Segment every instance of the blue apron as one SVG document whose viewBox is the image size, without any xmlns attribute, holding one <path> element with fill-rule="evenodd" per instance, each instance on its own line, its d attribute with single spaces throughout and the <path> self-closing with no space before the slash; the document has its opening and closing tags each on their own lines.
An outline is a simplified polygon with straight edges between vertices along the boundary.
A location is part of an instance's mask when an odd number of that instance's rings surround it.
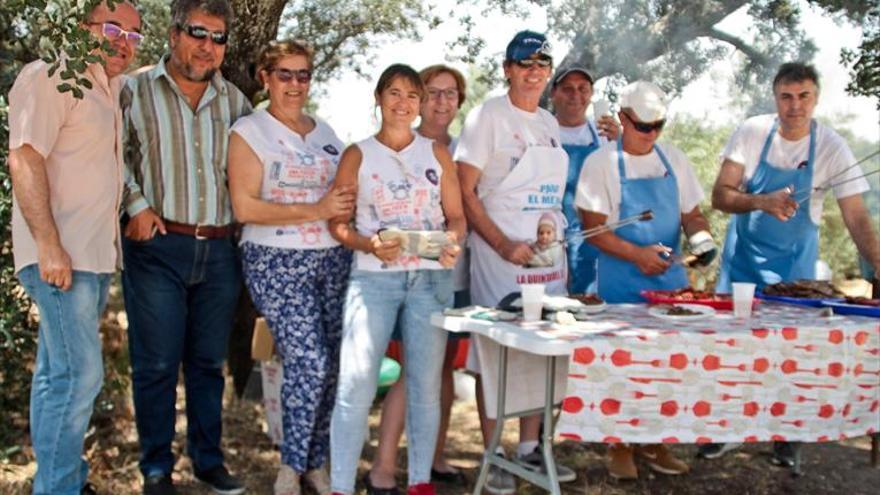
<svg viewBox="0 0 880 495">
<path fill-rule="evenodd" d="M 818 228 L 810 217 L 810 199 L 806 199 L 797 210 L 794 216 L 787 221 L 782 221 L 760 210 L 732 215 L 726 236 L 720 274 L 716 289 L 720 293 L 731 293 L 731 282 L 753 282 L 759 289 L 766 285 L 784 281 L 815 278 L 815 263 L 818 257 Z M 811 194 L 815 152 L 815 120 L 810 127 L 809 155 L 805 166 L 792 169 L 777 168 L 766 160 L 777 128 L 777 121 L 773 125 L 764 144 L 755 173 L 745 186 L 748 194 L 760 194 L 771 193 L 793 184 L 795 195 Z"/>
<path fill-rule="evenodd" d="M 569 161 L 565 192 L 563 198 L 563 211 L 567 221 L 566 236 L 566 244 L 568 264 L 568 291 L 572 294 L 580 294 L 596 291 L 596 264 L 599 252 L 597 248 L 583 239 L 578 234 L 583 230 L 575 202 L 577 183 L 586 158 L 599 147 L 599 136 L 588 120 L 587 126 L 592 138 L 591 144 L 585 145 L 563 144 L 562 147 L 568 155 Z"/>
<path fill-rule="evenodd" d="M 654 149 L 666 170 L 665 176 L 653 178 L 629 179 L 626 176 L 621 139 L 617 145 L 621 195 L 620 219 L 637 215 L 646 210 L 652 210 L 654 219 L 623 226 L 616 231 L 617 236 L 638 246 L 646 246 L 660 243 L 673 249 L 674 254 L 680 254 L 681 213 L 679 203 L 679 192 L 676 177 L 666 157 L 655 144 Z M 598 258 L 598 294 L 609 303 L 621 303 L 644 302 L 639 293 L 643 290 L 671 290 L 686 287 L 688 282 L 684 266 L 674 263 L 665 273 L 655 276 L 647 276 L 641 273 L 635 264 L 601 251 Z"/>
</svg>

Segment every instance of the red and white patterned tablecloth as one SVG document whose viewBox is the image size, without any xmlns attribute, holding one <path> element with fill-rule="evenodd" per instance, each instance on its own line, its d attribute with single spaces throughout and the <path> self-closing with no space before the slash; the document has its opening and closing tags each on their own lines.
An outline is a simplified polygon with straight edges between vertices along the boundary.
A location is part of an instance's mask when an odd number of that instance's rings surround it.
<svg viewBox="0 0 880 495">
<path fill-rule="evenodd" d="M 880 431 L 880 320 L 856 317 L 821 317 L 815 308 L 770 304 L 763 304 L 749 320 L 737 320 L 728 312 L 720 312 L 712 318 L 692 322 L 670 321 L 651 316 L 644 305 L 612 305 L 594 321 L 578 325 L 586 333 L 593 324 L 606 330 L 577 341 L 580 346 L 571 356 L 566 397 L 556 433 L 563 438 L 595 442 L 670 443 L 743 442 L 778 440 L 803 441 L 828 441 L 869 434 Z"/>
</svg>

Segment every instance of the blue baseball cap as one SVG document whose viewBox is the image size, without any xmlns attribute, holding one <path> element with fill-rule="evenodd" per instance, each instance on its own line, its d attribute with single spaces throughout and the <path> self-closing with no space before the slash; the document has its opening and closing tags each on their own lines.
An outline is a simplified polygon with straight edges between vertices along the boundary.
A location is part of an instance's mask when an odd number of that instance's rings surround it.
<svg viewBox="0 0 880 495">
<path fill-rule="evenodd" d="M 506 49 L 505 60 L 515 62 L 532 58 L 535 54 L 547 58 L 552 58 L 551 49 L 551 45 L 543 34 L 528 30 L 524 30 L 517 33 L 509 43 Z"/>
</svg>

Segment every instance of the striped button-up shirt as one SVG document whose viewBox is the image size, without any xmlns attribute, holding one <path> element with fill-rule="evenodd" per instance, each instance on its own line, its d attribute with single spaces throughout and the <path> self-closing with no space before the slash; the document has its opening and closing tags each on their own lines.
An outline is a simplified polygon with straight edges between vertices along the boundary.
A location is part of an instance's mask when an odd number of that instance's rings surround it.
<svg viewBox="0 0 880 495">
<path fill-rule="evenodd" d="M 251 105 L 245 96 L 230 82 L 217 73 L 209 83 L 195 110 L 166 70 L 167 55 L 154 67 L 131 78 L 122 92 L 121 99 L 125 129 L 123 135 L 126 168 L 124 206 L 130 217 L 150 206 L 162 218 L 186 224 L 225 225 L 233 222 L 226 172 L 229 129 L 235 120 L 251 111 Z"/>
</svg>

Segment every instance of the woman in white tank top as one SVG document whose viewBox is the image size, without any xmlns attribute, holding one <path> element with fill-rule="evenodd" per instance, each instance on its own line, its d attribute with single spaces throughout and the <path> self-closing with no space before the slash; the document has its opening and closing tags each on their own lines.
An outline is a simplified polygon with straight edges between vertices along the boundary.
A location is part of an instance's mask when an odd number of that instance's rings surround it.
<svg viewBox="0 0 880 495">
<path fill-rule="evenodd" d="M 399 325 L 403 338 L 406 365 L 408 462 L 408 495 L 433 495 L 430 473 L 440 416 L 440 376 L 447 333 L 430 325 L 429 315 L 452 305 L 452 268 L 460 251 L 459 243 L 466 231 L 455 167 L 446 148 L 413 132 L 411 127 L 426 92 L 418 74 L 408 66 L 395 64 L 385 70 L 377 83 L 375 97 L 382 114 L 382 127 L 376 135 L 347 148 L 343 154 L 336 180 L 338 187 L 356 186 L 357 190 L 355 213 L 336 217 L 330 220 L 331 235 L 347 247 L 356 251 L 346 299 L 339 381 L 331 425 L 331 484 L 334 492 L 352 495 L 370 407 L 375 396 L 379 366 L 395 326 Z M 381 240 L 377 232 L 388 227 L 408 231 L 444 231 L 447 240 L 437 261 L 402 252 L 399 240 Z M 395 493 L 396 487 L 375 487 L 368 476 L 364 479 L 369 492 Z"/>
<path fill-rule="evenodd" d="M 298 42 L 273 42 L 259 57 L 258 74 L 269 94 L 269 106 L 237 121 L 231 129 L 229 152 L 229 184 L 235 217 L 245 225 L 242 236 L 242 264 L 246 285 L 258 311 L 267 319 L 284 371 L 281 392 L 283 439 L 281 450 L 282 465 L 275 484 L 275 495 L 299 495 L 301 475 L 322 495 L 329 495 L 329 478 L 324 466 L 329 455 L 329 419 L 335 398 L 342 327 L 342 306 L 352 254 L 328 234 L 327 218 L 351 213 L 354 205 L 354 188 L 332 186 L 343 145 L 326 123 L 303 113 L 310 88 L 312 51 Z"/>
<path fill-rule="evenodd" d="M 424 68 L 418 74 L 425 85 L 427 95 L 420 107 L 420 122 L 417 133 L 447 147 L 450 153 L 454 152 L 456 141 L 449 133 L 449 129 L 465 99 L 466 91 L 465 79 L 459 71 L 449 66 L 438 64 Z M 386 394 L 382 407 L 378 444 L 370 473 L 371 483 L 375 486 L 392 486 L 398 466 L 398 448 L 405 424 L 405 380 L 402 376 Z M 446 437 L 454 394 L 453 372 L 455 359 L 461 342 L 469 336 L 466 332 L 449 333 L 441 376 L 441 418 L 431 471 L 432 481 L 462 486 L 467 483 L 461 471 L 447 462 L 444 453 Z M 453 269 L 454 303 L 455 307 L 469 306 L 467 250 L 464 246 Z M 392 338 L 397 341 L 403 340 L 396 331 Z"/>
</svg>

